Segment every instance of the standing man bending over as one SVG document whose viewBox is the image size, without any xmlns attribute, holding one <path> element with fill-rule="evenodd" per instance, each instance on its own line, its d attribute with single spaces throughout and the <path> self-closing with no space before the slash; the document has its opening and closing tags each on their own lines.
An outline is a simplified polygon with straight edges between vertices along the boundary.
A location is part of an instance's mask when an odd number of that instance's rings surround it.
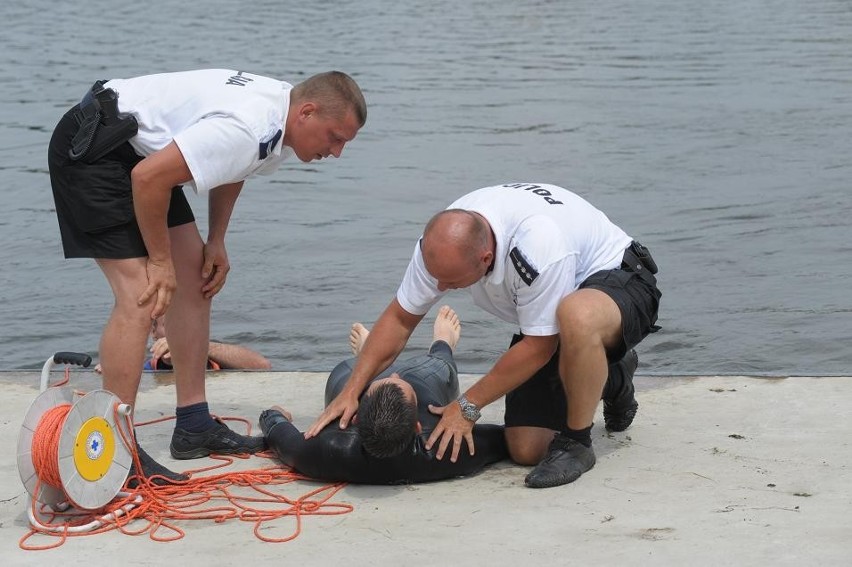
<svg viewBox="0 0 852 567">
<path fill-rule="evenodd" d="M 271 173 L 292 153 L 304 162 L 340 156 L 346 143 L 353 139 L 366 120 L 366 105 L 359 87 L 348 75 L 335 71 L 315 75 L 296 85 L 241 71 L 212 69 L 100 81 L 59 121 L 48 148 L 50 173 L 65 258 L 94 258 L 110 285 L 116 301 L 99 343 L 104 387 L 130 406 L 135 404 L 151 321 L 165 314 L 176 378 L 177 420 L 170 447 L 173 458 L 192 459 L 215 453 L 252 453 L 263 449 L 263 438 L 238 435 L 209 414 L 205 391 L 205 369 L 209 339 L 211 300 L 222 288 L 230 268 L 224 241 L 232 210 L 248 176 Z M 203 240 L 181 187 L 188 183 L 196 193 L 207 194 L 209 202 L 209 231 Z M 172 479 L 184 478 L 166 469 L 139 449 L 143 469 L 130 474 L 159 475 Z"/>
<path fill-rule="evenodd" d="M 602 213 L 579 196 L 563 188 L 545 184 L 515 183 L 479 189 L 461 198 L 430 220 L 417 246 L 396 296 L 375 324 L 346 386 L 305 434 L 310 437 L 339 416 L 341 429 L 347 427 L 358 407 L 358 397 L 372 376 L 396 359 L 424 314 L 450 289 L 469 288 L 476 304 L 502 319 L 520 326 L 522 336 L 502 355 L 493 368 L 454 402 L 432 409 L 442 416 L 426 444 L 428 449 L 437 442 L 439 459 L 452 442 L 451 460 L 458 458 L 463 439 L 473 455 L 475 447 L 471 431 L 482 407 L 506 395 L 506 439 L 511 457 L 519 464 L 537 465 L 525 479 L 527 486 L 538 488 L 570 483 L 596 464 L 591 439 L 592 419 L 603 395 L 606 426 L 618 432 L 630 426 L 637 409 L 631 377 L 638 363 L 632 348 L 654 330 L 660 296 L 655 277 L 656 267 L 649 253 Z"/>
</svg>

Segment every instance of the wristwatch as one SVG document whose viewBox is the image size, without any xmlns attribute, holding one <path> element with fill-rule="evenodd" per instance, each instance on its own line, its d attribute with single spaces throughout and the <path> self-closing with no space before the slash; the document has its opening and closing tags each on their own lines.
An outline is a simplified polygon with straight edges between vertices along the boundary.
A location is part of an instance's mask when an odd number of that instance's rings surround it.
<svg viewBox="0 0 852 567">
<path fill-rule="evenodd" d="M 481 417 L 481 413 L 478 407 L 467 399 L 463 393 L 457 400 L 461 408 L 462 416 L 467 420 L 475 423 Z"/>
</svg>

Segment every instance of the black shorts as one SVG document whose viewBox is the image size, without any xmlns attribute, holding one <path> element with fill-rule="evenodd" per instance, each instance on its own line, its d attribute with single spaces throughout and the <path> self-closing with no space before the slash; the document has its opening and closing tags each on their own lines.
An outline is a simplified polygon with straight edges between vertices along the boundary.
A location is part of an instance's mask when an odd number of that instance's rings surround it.
<svg viewBox="0 0 852 567">
<path fill-rule="evenodd" d="M 633 348 L 650 333 L 660 330 L 656 323 L 661 293 L 657 287 L 655 275 L 643 267 L 636 270 L 626 262 L 618 269 L 600 271 L 590 276 L 580 285 L 580 289 L 587 288 L 597 289 L 604 292 L 617 303 L 622 316 L 622 339 L 620 343 L 606 352 L 611 367 L 619 362 L 629 350 Z M 567 404 L 563 386 L 559 374 L 559 349 L 549 362 L 528 380 L 506 395 L 504 420 L 506 427 L 521 426 L 543 427 L 556 430 L 564 429 L 567 421 Z M 523 335 L 514 335 L 511 345 L 522 339 Z"/>
<path fill-rule="evenodd" d="M 76 105 L 65 114 L 58 124 L 50 141 L 48 159 L 51 182 L 65 258 L 76 257 L 118 259 L 144 257 L 148 256 L 134 213 L 130 171 L 143 158 L 137 155 L 129 143 L 125 143 L 92 164 L 70 160 L 68 151 L 79 124 L 79 112 Z M 181 187 L 175 187 L 172 191 L 167 223 L 171 227 L 194 222 L 194 216 Z"/>
</svg>

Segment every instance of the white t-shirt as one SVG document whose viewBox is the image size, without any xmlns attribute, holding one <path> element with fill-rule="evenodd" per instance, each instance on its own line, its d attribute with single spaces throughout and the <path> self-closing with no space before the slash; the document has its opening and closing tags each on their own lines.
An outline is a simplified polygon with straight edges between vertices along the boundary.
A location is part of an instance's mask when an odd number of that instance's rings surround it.
<svg viewBox="0 0 852 567">
<path fill-rule="evenodd" d="M 632 238 L 608 219 L 605 214 L 577 195 L 563 188 L 548 184 L 514 183 L 479 189 L 460 198 L 448 207 L 473 211 L 482 215 L 490 224 L 496 239 L 496 251 L 493 270 L 469 288 L 475 304 L 505 321 L 518 325 L 525 335 L 546 336 L 559 334 L 556 309 L 561 299 L 575 290 L 588 277 L 598 271 L 617 268 Z M 437 280 L 427 272 L 418 242 L 397 294 L 400 305 L 410 313 L 423 316 L 445 293 L 437 290 Z"/>
<path fill-rule="evenodd" d="M 119 112 L 133 115 L 137 119 L 139 128 L 136 136 L 129 143 L 140 156 L 148 156 L 175 140 L 194 179 L 189 183 L 197 193 L 202 193 L 221 185 L 242 181 L 255 174 L 267 174 L 275 171 L 283 160 L 292 154 L 292 149 L 283 147 L 282 141 L 292 85 L 267 77 L 225 69 L 208 69 L 111 80 L 105 86 L 117 91 Z"/>
</svg>

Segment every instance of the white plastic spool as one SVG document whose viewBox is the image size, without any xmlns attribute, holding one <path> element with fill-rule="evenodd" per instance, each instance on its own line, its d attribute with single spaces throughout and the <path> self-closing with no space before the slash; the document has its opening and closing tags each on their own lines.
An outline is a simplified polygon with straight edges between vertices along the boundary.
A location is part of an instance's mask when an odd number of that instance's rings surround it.
<svg viewBox="0 0 852 567">
<path fill-rule="evenodd" d="M 74 401 L 74 392 L 69 388 L 47 388 L 49 373 L 55 362 L 51 357 L 45 364 L 42 374 L 40 395 L 33 401 L 26 415 L 19 434 L 17 460 L 19 474 L 26 489 L 32 498 L 57 510 L 67 509 L 71 505 L 82 510 L 98 510 L 118 496 L 127 497 L 128 493 L 121 491 L 129 473 L 133 457 L 122 439 L 114 408 L 118 405 L 118 416 L 130 415 L 131 407 L 122 403 L 115 395 L 105 390 L 95 390 Z M 41 418 L 50 410 L 62 404 L 73 404 L 59 432 L 57 456 L 61 487 L 55 487 L 39 481 L 32 455 L 32 443 Z M 70 528 L 44 525 L 33 514 L 33 505 L 28 505 L 30 523 L 43 530 L 79 532 L 95 529 L 110 519 L 125 514 L 142 501 L 142 496 L 137 496 L 133 502 L 88 524 Z"/>
</svg>

